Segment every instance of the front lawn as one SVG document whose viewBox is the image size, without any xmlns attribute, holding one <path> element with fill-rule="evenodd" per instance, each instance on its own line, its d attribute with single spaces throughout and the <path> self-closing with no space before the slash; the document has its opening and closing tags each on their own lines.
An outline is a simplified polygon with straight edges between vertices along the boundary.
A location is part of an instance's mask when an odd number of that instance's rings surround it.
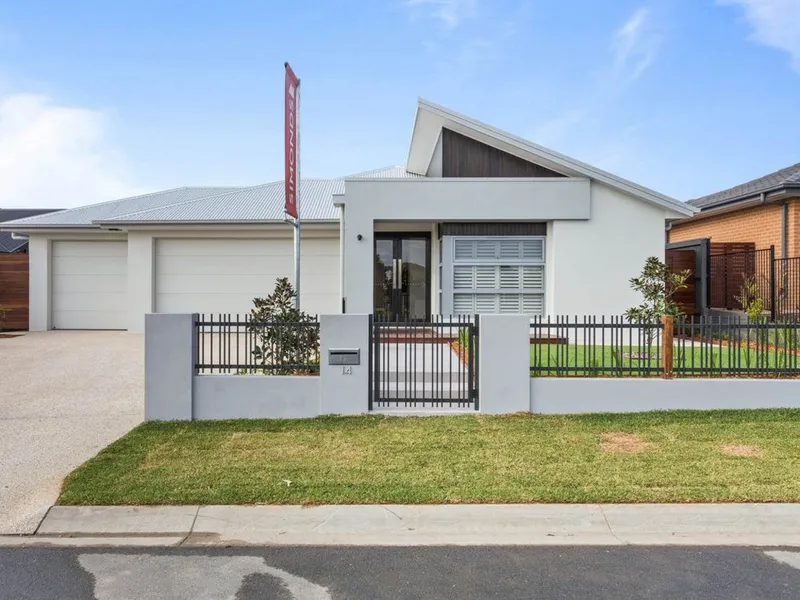
<svg viewBox="0 0 800 600">
<path fill-rule="evenodd" d="M 547 416 L 520 414 L 505 416 L 472 415 L 422 418 L 370 416 L 356 417 L 322 417 L 314 419 L 142 424 L 73 472 L 64 483 L 59 504 L 222 504 L 415 503 L 642 502 L 800 502 L 800 410 L 762 410 L 758 411 L 670 412 L 621 415 Z"/>
<path fill-rule="evenodd" d="M 530 344 L 530 363 L 534 376 L 618 376 L 623 375 L 660 376 L 662 367 L 661 347 L 651 346 L 602 346 L 563 344 Z M 673 349 L 673 369 L 676 375 L 713 375 L 718 372 L 731 370 L 756 374 L 767 371 L 782 375 L 800 370 L 800 358 L 796 347 L 758 348 L 742 345 L 730 346 L 688 342 Z"/>
</svg>

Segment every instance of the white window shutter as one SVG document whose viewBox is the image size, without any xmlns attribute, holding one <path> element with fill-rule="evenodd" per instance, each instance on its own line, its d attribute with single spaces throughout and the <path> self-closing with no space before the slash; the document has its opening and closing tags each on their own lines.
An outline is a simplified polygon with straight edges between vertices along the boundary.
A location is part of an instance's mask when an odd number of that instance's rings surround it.
<svg viewBox="0 0 800 600">
<path fill-rule="evenodd" d="M 523 268 L 522 285 L 522 289 L 533 290 L 544 290 L 544 266 L 524 266 Z"/>
<path fill-rule="evenodd" d="M 508 314 L 544 315 L 545 266 L 545 239 L 538 237 L 509 236 L 505 237 L 475 237 L 454 239 L 453 291 L 453 314 L 493 313 Z"/>
<path fill-rule="evenodd" d="M 497 267 L 493 265 L 481 265 L 473 267 L 475 272 L 475 289 L 495 289 L 498 287 L 497 278 Z"/>
<path fill-rule="evenodd" d="M 455 314 L 475 314 L 474 299 L 474 294 L 466 294 L 458 293 L 454 294 L 453 309 Z"/>
<path fill-rule="evenodd" d="M 457 262 L 469 261 L 475 258 L 475 241 L 468 239 L 454 239 L 454 260 Z"/>
<path fill-rule="evenodd" d="M 523 267 L 517 266 L 504 266 L 502 264 L 499 268 L 499 287 L 501 290 L 520 289 L 520 272 Z"/>
<path fill-rule="evenodd" d="M 499 248 L 498 257 L 502 259 L 510 259 L 517 260 L 521 258 L 520 247 L 521 244 L 519 240 L 511 238 L 499 240 L 498 244 Z"/>
<path fill-rule="evenodd" d="M 522 241 L 522 259 L 534 261 L 544 261 L 544 239 L 527 239 Z"/>
<path fill-rule="evenodd" d="M 474 266 L 456 265 L 454 268 L 453 285 L 454 289 L 472 289 L 475 287 L 474 278 Z"/>
<path fill-rule="evenodd" d="M 521 314 L 521 298 L 519 294 L 499 294 L 500 314 Z"/>
<path fill-rule="evenodd" d="M 522 312 L 527 315 L 540 316 L 544 314 L 544 298 L 543 294 L 522 294 Z"/>
<path fill-rule="evenodd" d="M 476 250 L 475 257 L 480 260 L 495 259 L 497 256 L 497 243 L 493 240 L 488 239 L 486 240 L 476 240 L 475 245 Z"/>
<path fill-rule="evenodd" d="M 498 312 L 498 299 L 496 294 L 475 294 L 475 307 L 477 313 L 490 314 Z"/>
</svg>

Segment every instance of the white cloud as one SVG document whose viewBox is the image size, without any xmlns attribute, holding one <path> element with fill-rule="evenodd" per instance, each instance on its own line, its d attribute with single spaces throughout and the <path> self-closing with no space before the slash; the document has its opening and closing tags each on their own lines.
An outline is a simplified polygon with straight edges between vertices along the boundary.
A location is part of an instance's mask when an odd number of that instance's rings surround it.
<svg viewBox="0 0 800 600">
<path fill-rule="evenodd" d="M 640 7 L 631 16 L 614 34 L 611 45 L 614 56 L 613 63 L 613 73 L 620 79 L 620 83 L 631 82 L 643 74 L 652 63 L 656 56 L 662 41 L 662 37 L 654 28 L 652 24 L 652 15 L 650 9 L 646 7 Z"/>
<path fill-rule="evenodd" d="M 477 0 L 405 0 L 405 5 L 412 7 L 427 7 L 430 11 L 430 16 L 440 21 L 448 29 L 454 29 L 466 18 L 473 16 L 476 10 Z"/>
<path fill-rule="evenodd" d="M 144 191 L 131 185 L 122 156 L 109 140 L 106 116 L 102 112 L 81 108 L 58 106 L 47 96 L 34 94 L 15 94 L 0 98 L 0 207 L 73 207 L 132 195 Z"/>
<path fill-rule="evenodd" d="M 800 0 L 718 0 L 719 5 L 739 5 L 744 9 L 745 17 L 753 28 L 752 40 L 756 42 L 788 53 L 792 60 L 792 64 L 796 71 L 800 71 L 800 28 L 797 24 L 797 18 L 800 13 Z"/>
</svg>

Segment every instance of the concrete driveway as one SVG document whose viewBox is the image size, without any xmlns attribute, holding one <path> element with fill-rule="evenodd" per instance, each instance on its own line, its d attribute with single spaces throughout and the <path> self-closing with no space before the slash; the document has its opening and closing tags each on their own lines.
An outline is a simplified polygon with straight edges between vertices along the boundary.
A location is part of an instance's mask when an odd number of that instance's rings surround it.
<svg viewBox="0 0 800 600">
<path fill-rule="evenodd" d="M 61 482 L 69 472 L 143 420 L 143 339 L 141 335 L 122 332 L 50 331 L 9 338 L 0 338 L 0 534 L 33 533 L 47 510 L 57 499 Z"/>
</svg>

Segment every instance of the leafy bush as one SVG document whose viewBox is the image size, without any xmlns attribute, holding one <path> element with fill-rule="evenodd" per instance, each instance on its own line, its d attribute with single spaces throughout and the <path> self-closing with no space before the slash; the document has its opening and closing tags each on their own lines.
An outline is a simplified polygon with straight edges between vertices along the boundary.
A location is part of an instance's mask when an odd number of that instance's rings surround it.
<svg viewBox="0 0 800 600">
<path fill-rule="evenodd" d="M 745 278 L 740 288 L 740 295 L 735 297 L 751 322 L 758 322 L 763 315 L 764 307 L 763 299 L 759 295 L 758 283 L 755 276 L 751 276 Z"/>
<path fill-rule="evenodd" d="M 253 299 L 254 307 L 250 313 L 252 321 L 248 329 L 255 334 L 256 341 L 252 354 L 257 364 L 265 374 L 285 375 L 294 374 L 307 374 L 317 372 L 319 363 L 319 328 L 309 324 L 316 323 L 316 318 L 295 308 L 295 291 L 287 278 L 278 278 L 273 293 L 265 298 L 257 298 Z"/>
<path fill-rule="evenodd" d="M 0 333 L 3 330 L 5 323 L 7 313 L 7 309 L 2 305 L 0 305 Z"/>
</svg>

